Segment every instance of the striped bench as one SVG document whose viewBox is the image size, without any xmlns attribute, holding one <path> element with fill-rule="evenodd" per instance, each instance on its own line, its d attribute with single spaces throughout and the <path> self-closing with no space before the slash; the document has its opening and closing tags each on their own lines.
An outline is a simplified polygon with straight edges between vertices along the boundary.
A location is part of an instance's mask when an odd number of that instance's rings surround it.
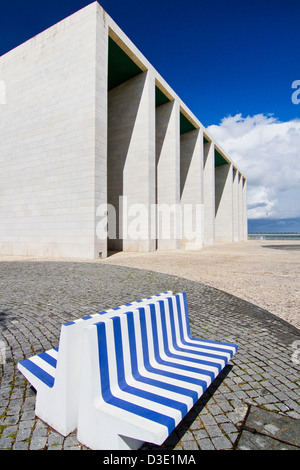
<svg viewBox="0 0 300 470">
<path fill-rule="evenodd" d="M 61 328 L 58 347 L 44 352 L 24 360 L 18 363 L 18 369 L 25 377 L 37 392 L 36 395 L 35 412 L 37 416 L 61 434 L 65 436 L 77 428 L 79 386 L 82 351 L 82 334 L 83 330 L 86 326 L 99 322 L 100 319 L 114 315 L 116 312 L 123 313 L 136 307 L 146 305 L 172 293 L 166 292 L 157 295 L 99 313 L 91 315 L 63 324 Z"/>
<path fill-rule="evenodd" d="M 186 295 L 183 293 L 167 296 L 163 299 L 151 304 L 103 319 L 99 323 L 86 327 L 83 337 L 82 361 L 85 365 L 81 375 L 77 435 L 79 442 L 92 449 L 137 449 L 145 442 L 161 445 L 180 422 L 237 351 L 237 345 L 194 338 L 190 331 Z"/>
</svg>

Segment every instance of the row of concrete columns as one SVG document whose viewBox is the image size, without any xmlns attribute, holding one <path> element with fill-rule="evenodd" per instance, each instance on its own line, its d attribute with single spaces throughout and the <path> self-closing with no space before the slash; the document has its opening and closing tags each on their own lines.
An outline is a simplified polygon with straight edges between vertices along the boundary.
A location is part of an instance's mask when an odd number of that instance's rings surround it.
<svg viewBox="0 0 300 470">
<path fill-rule="evenodd" d="M 94 2 L 1 57 L 0 78 L 5 84 L 6 100 L 1 105 L 0 134 L 0 254 L 11 255 L 92 259 L 107 256 L 107 250 L 147 251 L 177 249 L 194 249 L 223 240 L 229 242 L 245 239 L 246 230 L 246 183 L 238 168 L 231 162 L 198 120 L 137 48 L 100 6 L 98 2 Z"/>
<path fill-rule="evenodd" d="M 181 248 L 194 249 L 220 241 L 229 242 L 243 240 L 247 237 L 246 216 L 246 182 L 242 175 L 229 161 L 220 166 L 215 167 L 215 145 L 205 137 L 204 130 L 196 125 L 188 132 L 180 134 L 180 104 L 174 99 L 156 107 L 155 98 L 155 87 L 159 85 L 150 71 L 145 71 L 108 92 L 107 200 L 116 209 L 117 227 L 116 236 L 109 238 L 108 250 L 147 251 L 177 249 Z M 140 224 L 141 237 L 129 235 L 128 228 L 134 221 Z"/>
</svg>

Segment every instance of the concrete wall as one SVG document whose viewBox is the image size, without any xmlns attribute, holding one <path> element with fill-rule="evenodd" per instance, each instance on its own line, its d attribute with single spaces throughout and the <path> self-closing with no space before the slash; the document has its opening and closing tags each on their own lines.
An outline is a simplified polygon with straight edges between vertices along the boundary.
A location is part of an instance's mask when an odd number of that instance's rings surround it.
<svg viewBox="0 0 300 470">
<path fill-rule="evenodd" d="M 107 86 L 108 64 L 107 58 L 108 54 L 108 26 L 105 17 L 103 13 L 103 9 L 96 4 L 96 63 L 95 86 L 95 170 L 94 191 L 95 195 L 94 202 L 94 229 L 93 233 L 94 239 L 94 258 L 107 256 L 107 239 L 102 239 L 97 236 L 97 225 L 100 219 L 97 215 L 98 208 L 107 203 L 107 137 L 108 101 Z"/>
<path fill-rule="evenodd" d="M 6 82 L 6 104 L 1 106 L 0 137 L 0 172 L 1 178 L 0 191 L 0 252 L 4 254 L 52 257 L 61 256 L 94 257 L 95 161 L 95 92 L 96 36 L 95 5 L 91 5 L 35 37 L 2 57 L 0 61 L 0 78 Z"/>
</svg>

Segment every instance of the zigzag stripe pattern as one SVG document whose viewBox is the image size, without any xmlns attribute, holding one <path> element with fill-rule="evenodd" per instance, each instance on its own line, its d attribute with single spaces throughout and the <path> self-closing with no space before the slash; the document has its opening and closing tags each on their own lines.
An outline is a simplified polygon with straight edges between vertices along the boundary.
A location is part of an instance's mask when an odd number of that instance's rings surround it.
<svg viewBox="0 0 300 470">
<path fill-rule="evenodd" d="M 103 413 L 108 405 L 111 414 L 111 407 L 121 410 L 120 427 L 126 419 L 129 423 L 137 417 L 145 419 L 144 431 L 151 421 L 157 428 L 158 441 L 150 441 L 158 444 L 169 435 L 237 351 L 237 346 L 229 343 L 221 343 L 193 338 L 190 332 L 186 298 L 186 294 L 178 294 L 134 310 L 107 318 L 93 326 L 97 329 L 97 345 L 99 365 L 99 378 L 97 403 Z"/>
<path fill-rule="evenodd" d="M 58 347 L 57 347 L 19 362 L 20 368 L 24 368 L 41 381 L 45 385 L 51 388 L 54 386 L 56 369 L 58 357 Z M 105 311 L 104 311 L 65 323 L 63 326 L 69 326 L 73 325 L 77 326 L 82 325 L 89 320 L 93 320 L 94 323 L 98 322 L 103 316 L 110 316 L 125 307 L 130 307 L 134 308 L 143 302 L 147 302 L 159 300 L 163 295 L 167 295 L 168 291 L 163 293 L 152 296 L 121 306 Z"/>
</svg>

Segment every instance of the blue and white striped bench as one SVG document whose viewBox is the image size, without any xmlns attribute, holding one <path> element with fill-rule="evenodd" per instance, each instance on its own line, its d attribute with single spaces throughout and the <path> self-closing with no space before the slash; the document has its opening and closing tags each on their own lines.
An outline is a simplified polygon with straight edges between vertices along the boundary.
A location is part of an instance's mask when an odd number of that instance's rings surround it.
<svg viewBox="0 0 300 470">
<path fill-rule="evenodd" d="M 65 436 L 77 428 L 79 384 L 82 352 L 82 331 L 88 325 L 96 323 L 102 318 L 131 310 L 135 307 L 144 305 L 162 298 L 172 293 L 166 292 L 125 305 L 102 312 L 84 317 L 64 324 L 61 327 L 59 343 L 58 347 L 44 352 L 24 360 L 18 363 L 18 368 L 25 377 L 36 390 L 36 397 L 35 412 L 37 416 L 60 433 Z"/>
<path fill-rule="evenodd" d="M 83 355 L 82 361 L 85 365 L 81 375 L 77 435 L 79 442 L 92 449 L 137 449 L 145 442 L 161 445 L 192 407 L 237 351 L 237 345 L 193 338 L 190 332 L 186 297 L 185 293 L 168 296 L 163 300 L 103 319 L 99 322 L 86 328 L 84 332 Z"/>
</svg>

